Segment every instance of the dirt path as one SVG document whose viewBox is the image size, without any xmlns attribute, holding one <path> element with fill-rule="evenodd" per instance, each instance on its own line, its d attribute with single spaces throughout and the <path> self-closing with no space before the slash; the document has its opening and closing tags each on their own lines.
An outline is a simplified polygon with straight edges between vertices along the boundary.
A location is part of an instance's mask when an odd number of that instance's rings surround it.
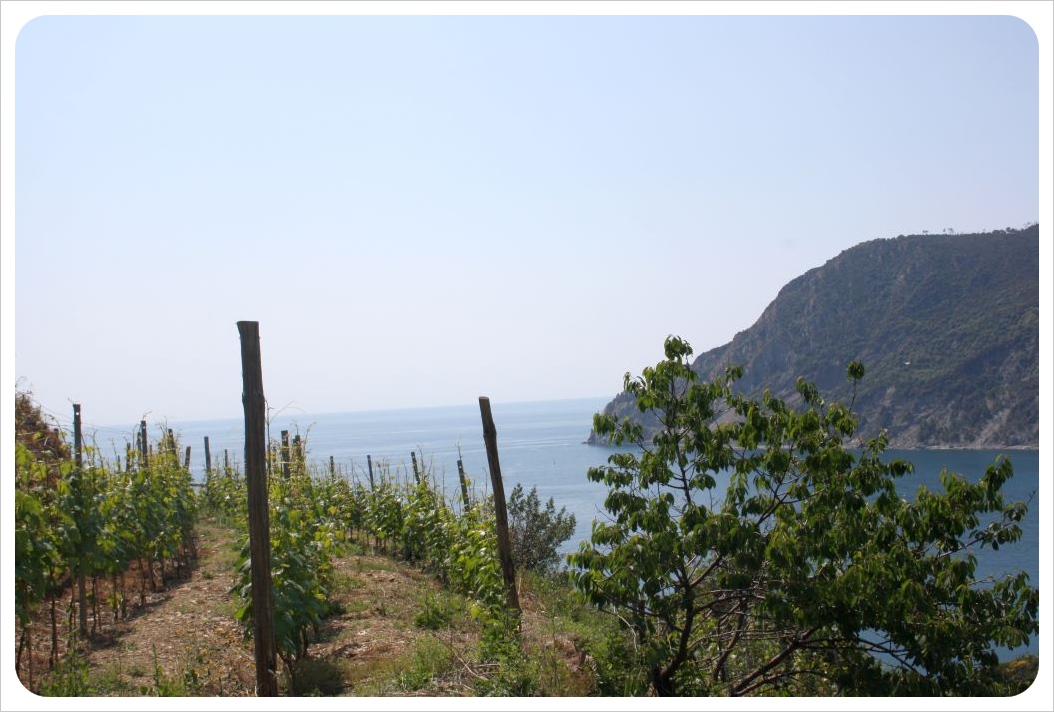
<svg viewBox="0 0 1054 712">
<path fill-rule="evenodd" d="M 255 663 L 252 643 L 244 638 L 240 624 L 235 620 L 236 602 L 230 591 L 236 582 L 237 553 L 230 529 L 206 523 L 199 525 L 198 561 L 188 579 L 168 582 L 166 590 L 150 594 L 128 619 L 104 631 L 85 654 L 92 678 L 113 695 L 248 696 L 255 695 Z M 385 684 L 413 653 L 416 640 L 431 633 L 412 625 L 419 604 L 440 586 L 429 576 L 384 556 L 353 555 L 334 560 L 334 599 L 342 612 L 327 619 L 317 641 L 310 646 L 302 684 L 315 694 L 348 695 L 367 690 L 371 694 L 388 694 Z M 447 631 L 448 643 L 469 648 L 473 643 L 459 631 Z M 459 694 L 458 685 L 448 681 L 435 690 L 435 694 Z M 290 694 L 285 680 L 282 694 Z"/>
<path fill-rule="evenodd" d="M 143 609 L 128 620 L 117 625 L 106 635 L 102 644 L 95 645 L 88 657 L 92 674 L 103 680 L 112 680 L 117 689 L 114 694 L 157 694 L 159 686 L 166 693 L 205 695 L 241 696 L 254 694 L 255 677 L 252 643 L 245 641 L 239 624 L 234 618 L 235 606 L 230 591 L 235 582 L 234 564 L 236 555 L 231 531 L 212 525 L 200 527 L 198 562 L 187 580 L 169 582 L 165 591 L 148 594 Z"/>
</svg>

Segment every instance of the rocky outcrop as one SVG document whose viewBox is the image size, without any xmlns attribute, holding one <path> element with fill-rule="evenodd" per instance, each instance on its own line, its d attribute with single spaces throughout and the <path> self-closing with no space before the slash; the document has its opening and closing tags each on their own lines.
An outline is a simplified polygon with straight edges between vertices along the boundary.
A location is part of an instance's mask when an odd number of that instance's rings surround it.
<svg viewBox="0 0 1054 712">
<path fill-rule="evenodd" d="M 731 342 L 698 355 L 692 367 L 703 379 L 714 378 L 733 362 L 745 368 L 737 388 L 756 395 L 766 388 L 793 402 L 797 377 L 802 376 L 816 384 L 826 399 L 848 403 L 852 395 L 845 371 L 850 360 L 865 364 L 866 376 L 858 385 L 852 407 L 859 420 L 858 436 L 865 439 L 886 430 L 892 448 L 1036 448 L 1039 441 L 1039 225 L 1022 229 L 958 235 L 916 235 L 863 242 L 785 285 L 754 325 L 735 336 Z M 634 403 L 623 392 L 604 408 L 607 413 L 640 418 Z"/>
</svg>

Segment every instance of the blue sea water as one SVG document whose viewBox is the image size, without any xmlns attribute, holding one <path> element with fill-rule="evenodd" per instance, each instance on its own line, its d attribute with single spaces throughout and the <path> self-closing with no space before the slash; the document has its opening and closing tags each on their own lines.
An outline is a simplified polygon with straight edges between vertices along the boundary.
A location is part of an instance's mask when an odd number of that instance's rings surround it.
<svg viewBox="0 0 1054 712">
<path fill-rule="evenodd" d="M 392 474 L 411 476 L 413 452 L 421 468 L 426 468 L 454 504 L 460 495 L 457 461 L 459 457 L 477 495 L 488 492 L 490 485 L 479 403 L 458 406 L 311 415 L 279 414 L 269 423 L 269 439 L 279 441 L 283 430 L 305 442 L 309 461 L 321 468 L 365 481 L 368 455 L 376 468 L 387 467 Z M 517 482 L 528 490 L 535 486 L 543 502 L 552 497 L 558 510 L 563 507 L 576 518 L 577 529 L 563 551 L 577 550 L 580 541 L 589 539 L 593 518 L 603 518 L 604 487 L 587 479 L 588 468 L 604 464 L 615 449 L 583 444 L 590 431 L 593 414 L 601 410 L 609 397 L 537 402 L 490 403 L 497 433 L 500 466 L 506 495 Z M 1011 460 L 1015 475 L 1003 490 L 1008 500 L 1030 500 L 1029 513 L 1022 524 L 1023 538 L 994 552 L 986 548 L 978 554 L 978 576 L 1024 570 L 1034 586 L 1039 586 L 1039 454 L 1037 450 L 1013 450 L 1002 452 Z M 888 458 L 903 458 L 915 464 L 915 473 L 897 484 L 905 497 L 912 497 L 920 484 L 940 491 L 939 473 L 945 468 L 975 481 L 1001 452 L 988 450 L 921 450 L 913 451 L 887 451 Z M 183 447 L 191 446 L 191 472 L 200 480 L 205 472 L 204 439 L 207 435 L 213 467 L 223 465 L 224 455 L 239 466 L 244 459 L 244 422 L 238 419 L 169 423 Z M 1005 658 L 1038 651 L 1038 639 L 1033 637 L 1027 649 L 1001 651 Z"/>
</svg>

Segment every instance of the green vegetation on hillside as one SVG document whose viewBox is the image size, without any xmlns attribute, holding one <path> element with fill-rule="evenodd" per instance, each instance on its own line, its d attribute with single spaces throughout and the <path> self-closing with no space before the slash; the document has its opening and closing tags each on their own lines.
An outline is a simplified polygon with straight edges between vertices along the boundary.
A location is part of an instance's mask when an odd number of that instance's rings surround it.
<svg viewBox="0 0 1054 712">
<path fill-rule="evenodd" d="M 62 434 L 24 392 L 16 394 L 15 527 L 16 671 L 25 672 L 28 689 L 34 689 L 35 661 L 43 656 L 38 641 L 48 640 L 47 665 L 53 669 L 109 621 L 125 619 L 131 598 L 164 589 L 170 580 L 184 575 L 196 556 L 194 533 L 196 502 L 189 473 L 180 465 L 177 442 L 164 435 L 153 448 L 146 445 L 121 468 L 105 463 L 94 446 L 70 447 Z M 125 576 L 132 569 L 138 574 L 130 583 Z"/>
</svg>

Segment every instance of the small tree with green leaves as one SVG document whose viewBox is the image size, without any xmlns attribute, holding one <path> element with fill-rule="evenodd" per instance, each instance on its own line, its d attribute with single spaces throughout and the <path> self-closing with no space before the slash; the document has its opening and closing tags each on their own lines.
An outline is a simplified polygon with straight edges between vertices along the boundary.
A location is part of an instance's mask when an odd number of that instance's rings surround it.
<svg viewBox="0 0 1054 712">
<path fill-rule="evenodd" d="M 811 383 L 799 378 L 795 407 L 769 393 L 754 399 L 732 390 L 742 370 L 734 366 L 711 382 L 701 382 L 690 366 L 691 347 L 672 336 L 665 343 L 665 359 L 624 384 L 641 411 L 657 415 L 660 430 L 646 442 L 640 423 L 597 414 L 595 431 L 618 445 L 635 443 L 641 450 L 612 454 L 608 465 L 589 469 L 590 480 L 606 483 L 608 520 L 595 522 L 591 541 L 569 556 L 574 584 L 599 608 L 619 616 L 632 636 L 636 670 L 624 674 L 657 694 L 932 695 L 1007 694 L 994 648 L 1020 646 L 1037 633 L 1038 594 L 1022 572 L 987 581 L 975 578 L 976 550 L 1018 540 L 1026 505 L 1005 502 L 1000 488 L 1013 474 L 1009 460 L 998 458 L 976 483 L 946 471 L 941 477 L 943 493 L 921 487 L 912 501 L 899 496 L 896 480 L 914 471 L 910 462 L 884 459 L 885 436 L 874 437 L 856 452 L 849 446 L 857 421 L 848 407 L 824 401 Z M 847 372 L 854 384 L 863 377 L 863 365 L 852 363 Z"/>
<path fill-rule="evenodd" d="M 526 495 L 521 484 L 516 484 L 509 495 L 507 507 L 513 559 L 517 567 L 547 575 L 554 573 L 561 562 L 559 547 L 573 535 L 576 524 L 575 515 L 567 513 L 565 506 L 556 511 L 554 500 L 551 496 L 543 507 L 535 486 Z"/>
</svg>

